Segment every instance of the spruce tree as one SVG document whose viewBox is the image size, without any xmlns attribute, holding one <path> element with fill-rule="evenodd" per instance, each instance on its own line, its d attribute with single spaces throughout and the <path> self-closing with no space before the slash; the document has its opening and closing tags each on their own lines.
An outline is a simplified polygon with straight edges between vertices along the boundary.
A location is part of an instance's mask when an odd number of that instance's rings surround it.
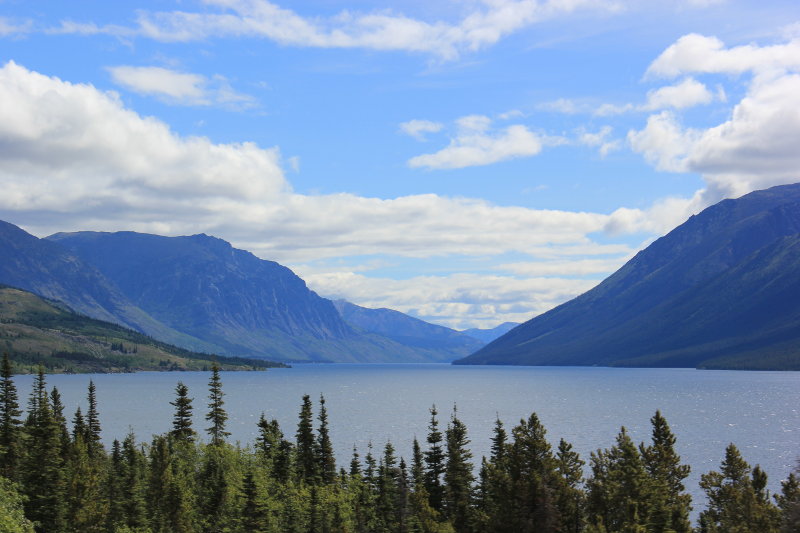
<svg viewBox="0 0 800 533">
<path fill-rule="evenodd" d="M 188 396 L 188 387 L 180 381 L 175 388 L 176 395 L 176 399 L 170 403 L 175 409 L 173 417 L 173 428 L 171 432 L 176 441 L 193 442 L 196 433 L 192 427 L 192 403 L 193 399 Z"/>
<path fill-rule="evenodd" d="M 318 417 L 319 422 L 317 444 L 316 448 L 317 452 L 317 456 L 318 470 L 321 480 L 325 484 L 330 484 L 334 482 L 336 478 L 336 466 L 332 443 L 329 435 L 327 411 L 324 397 L 320 394 L 320 411 Z"/>
<path fill-rule="evenodd" d="M 226 422 L 228 417 L 226 412 L 223 407 L 224 403 L 223 398 L 224 395 L 220 375 L 220 369 L 215 361 L 212 365 L 212 374 L 209 383 L 209 411 L 206 416 L 206 420 L 210 422 L 211 426 L 207 430 L 211 438 L 211 445 L 219 445 L 225 442 L 226 437 L 231 434 L 225 431 Z"/>
<path fill-rule="evenodd" d="M 26 441 L 25 454 L 21 466 L 24 494 L 27 498 L 25 505 L 26 516 L 37 524 L 37 531 L 55 532 L 64 530 L 65 476 L 63 460 L 61 453 L 61 440 L 60 431 L 53 414 L 46 388 L 44 369 L 40 366 L 36 377 L 28 404 L 28 415 L 25 423 Z"/>
<path fill-rule="evenodd" d="M 469 448 L 470 441 L 467 436 L 467 428 L 457 416 L 455 406 L 446 431 L 446 448 L 447 452 L 444 476 L 444 500 L 443 505 L 445 516 L 449 518 L 457 533 L 465 533 L 469 531 L 472 525 L 472 485 L 474 478 L 472 473 L 473 467 L 471 462 L 472 454 Z"/>
<path fill-rule="evenodd" d="M 88 404 L 88 408 L 86 416 L 86 440 L 87 450 L 90 458 L 95 458 L 103 453 L 103 447 L 101 441 L 101 429 L 96 394 L 96 388 L 92 380 L 90 380 L 87 394 Z"/>
<path fill-rule="evenodd" d="M 582 489 L 584 462 L 570 444 L 561 438 L 556 455 L 556 467 L 559 474 L 560 482 L 558 490 L 558 507 L 561 515 L 562 525 L 564 533 L 579 533 L 582 527 L 585 495 Z"/>
<path fill-rule="evenodd" d="M 751 469 L 749 465 L 742 457 L 737 447 L 731 443 L 727 448 L 719 472 L 713 471 L 702 475 L 700 485 L 705 492 L 708 499 L 708 506 L 700 515 L 700 524 L 702 533 L 742 532 L 775 533 L 779 531 L 781 518 L 779 509 L 771 502 L 765 489 L 767 480 L 766 474 L 758 467 Z"/>
<path fill-rule="evenodd" d="M 426 467 L 425 478 L 425 487 L 428 494 L 431 507 L 437 511 L 441 511 L 443 502 L 444 489 L 442 485 L 442 478 L 444 473 L 445 459 L 445 453 L 442 447 L 443 436 L 438 427 L 437 412 L 436 406 L 434 404 L 430 410 L 431 417 L 428 427 L 427 441 L 429 448 L 424 453 Z"/>
<path fill-rule="evenodd" d="M 19 479 L 19 462 L 22 454 L 21 443 L 21 430 L 22 422 L 20 417 L 22 413 L 19 407 L 17 390 L 13 380 L 12 368 L 7 353 L 4 353 L 0 370 L 0 476 L 15 481 Z"/>
<path fill-rule="evenodd" d="M 640 445 L 641 455 L 652 484 L 652 494 L 650 530 L 654 533 L 688 533 L 692 531 L 689 516 L 691 509 L 691 496 L 685 492 L 683 482 L 690 472 L 690 466 L 681 464 L 680 457 L 674 449 L 676 438 L 659 410 L 651 419 L 652 429 L 652 444 L 647 447 Z"/>
<path fill-rule="evenodd" d="M 298 474 L 299 478 L 307 483 L 315 483 L 317 478 L 318 471 L 317 450 L 317 442 L 314 436 L 313 427 L 313 422 L 312 403 L 308 394 L 303 396 L 296 437 L 297 463 Z"/>
</svg>

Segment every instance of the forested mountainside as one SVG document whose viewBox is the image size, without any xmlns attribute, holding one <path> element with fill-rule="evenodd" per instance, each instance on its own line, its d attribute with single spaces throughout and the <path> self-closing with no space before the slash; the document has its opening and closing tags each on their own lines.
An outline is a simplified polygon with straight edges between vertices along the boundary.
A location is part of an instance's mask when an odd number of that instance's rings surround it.
<svg viewBox="0 0 800 533">
<path fill-rule="evenodd" d="M 94 319 L 75 313 L 60 302 L 44 299 L 29 292 L 0 285 L 0 350 L 10 358 L 16 372 L 35 372 L 40 365 L 48 372 L 115 372 L 148 371 L 208 370 L 215 361 L 227 370 L 251 370 L 285 365 L 264 360 L 222 357 L 188 351 L 156 340 L 143 334 L 119 325 Z"/>
</svg>

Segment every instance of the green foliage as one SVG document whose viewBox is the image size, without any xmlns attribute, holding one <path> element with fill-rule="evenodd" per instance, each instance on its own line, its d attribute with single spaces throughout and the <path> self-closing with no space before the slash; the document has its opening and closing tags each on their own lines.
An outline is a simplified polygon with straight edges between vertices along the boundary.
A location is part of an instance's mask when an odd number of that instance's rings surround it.
<svg viewBox="0 0 800 533">
<path fill-rule="evenodd" d="M 24 516 L 24 511 L 23 506 L 24 498 L 18 491 L 18 487 L 8 479 L 0 476 L 0 530 L 4 533 L 34 533 L 33 523 Z"/>
<path fill-rule="evenodd" d="M 554 452 L 535 412 L 507 433 L 499 419 L 495 425 L 490 458 L 483 458 L 476 481 L 467 429 L 454 410 L 444 433 L 439 431 L 436 408 L 431 409 L 426 453 L 415 439 L 410 469 L 390 441 L 376 459 L 370 445 L 363 461 L 354 447 L 349 472 L 336 472 L 324 399 L 320 398 L 319 427 L 314 432 L 311 398 L 303 396 L 295 443 L 286 440 L 276 420 L 258 419 L 258 436 L 252 449 L 231 445 L 224 440 L 224 418 L 208 417 L 220 438 L 200 443 L 191 430 L 188 390 L 180 384 L 176 389 L 176 425 L 166 434 L 154 436 L 150 445 L 138 444 L 132 432 L 107 453 L 99 439 L 98 407 L 93 383 L 89 388 L 89 408 L 85 417 L 78 410 L 70 435 L 57 389 L 48 394 L 43 371 L 35 379 L 25 422 L 13 436 L 20 451 L 19 486 L 0 476 L 0 531 L 79 533 L 690 533 L 688 515 L 690 502 L 683 483 L 689 471 L 675 451 L 675 437 L 659 411 L 652 419 L 652 442 L 635 445 L 623 427 L 613 447 L 591 454 L 591 475 L 584 480 L 584 461 L 563 438 Z M 796 472 L 787 477 L 772 504 L 764 471 L 749 466 L 731 444 L 719 471 L 703 475 L 701 484 L 710 501 L 701 516 L 699 533 L 787 533 L 799 530 L 800 484 Z M 221 383 L 217 368 L 210 380 L 211 413 L 222 409 Z M 441 489 L 441 508 L 437 508 L 428 487 Z"/>
</svg>

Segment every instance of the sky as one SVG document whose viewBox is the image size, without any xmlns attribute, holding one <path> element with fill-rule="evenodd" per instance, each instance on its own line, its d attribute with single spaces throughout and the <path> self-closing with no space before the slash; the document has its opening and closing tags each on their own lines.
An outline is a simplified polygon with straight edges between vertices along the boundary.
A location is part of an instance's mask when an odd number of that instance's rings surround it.
<svg viewBox="0 0 800 533">
<path fill-rule="evenodd" d="M 729 0 L 459 0 L 378 2 L 367 0 L 45 1 L 0 0 L 0 218 L 41 237 L 60 231 L 136 231 L 169 235 L 209 234 L 292 269 L 319 295 L 375 308 L 386 307 L 457 329 L 524 321 L 590 289 L 653 241 L 707 206 L 763 188 L 798 181 L 800 165 L 800 3 L 795 0 L 761 2 Z"/>
</svg>

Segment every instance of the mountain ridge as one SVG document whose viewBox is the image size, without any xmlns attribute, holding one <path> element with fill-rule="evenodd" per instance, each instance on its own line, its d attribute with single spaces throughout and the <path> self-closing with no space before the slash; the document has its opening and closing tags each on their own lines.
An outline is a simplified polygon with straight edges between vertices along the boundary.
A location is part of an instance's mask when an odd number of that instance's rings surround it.
<svg viewBox="0 0 800 533">
<path fill-rule="evenodd" d="M 725 200 L 710 207 L 651 244 L 595 288 L 523 324 L 456 364 L 503 364 L 665 366 L 719 366 L 720 361 L 737 360 L 737 367 L 762 368 L 786 368 L 785 354 L 790 345 L 800 349 L 800 331 L 791 321 L 800 311 L 792 304 L 800 294 L 800 287 L 793 282 L 800 274 L 795 258 L 796 246 L 794 240 L 800 231 L 800 183 L 754 192 L 734 200 Z M 755 276 L 779 291 L 768 296 L 746 281 Z M 773 265 L 771 275 L 756 275 L 770 263 L 770 257 L 783 257 L 779 267 Z M 791 307 L 791 315 L 775 315 L 776 301 Z M 759 304 L 763 314 L 785 324 L 765 325 L 756 308 Z M 763 328 L 783 332 L 784 341 L 755 327 L 760 319 Z M 739 353 L 759 353 L 758 359 L 746 364 Z M 793 274 L 777 276 L 777 268 Z M 789 366 L 800 368 L 800 362 L 791 362 Z M 751 304 L 752 309 L 741 306 L 740 302 Z"/>
</svg>

